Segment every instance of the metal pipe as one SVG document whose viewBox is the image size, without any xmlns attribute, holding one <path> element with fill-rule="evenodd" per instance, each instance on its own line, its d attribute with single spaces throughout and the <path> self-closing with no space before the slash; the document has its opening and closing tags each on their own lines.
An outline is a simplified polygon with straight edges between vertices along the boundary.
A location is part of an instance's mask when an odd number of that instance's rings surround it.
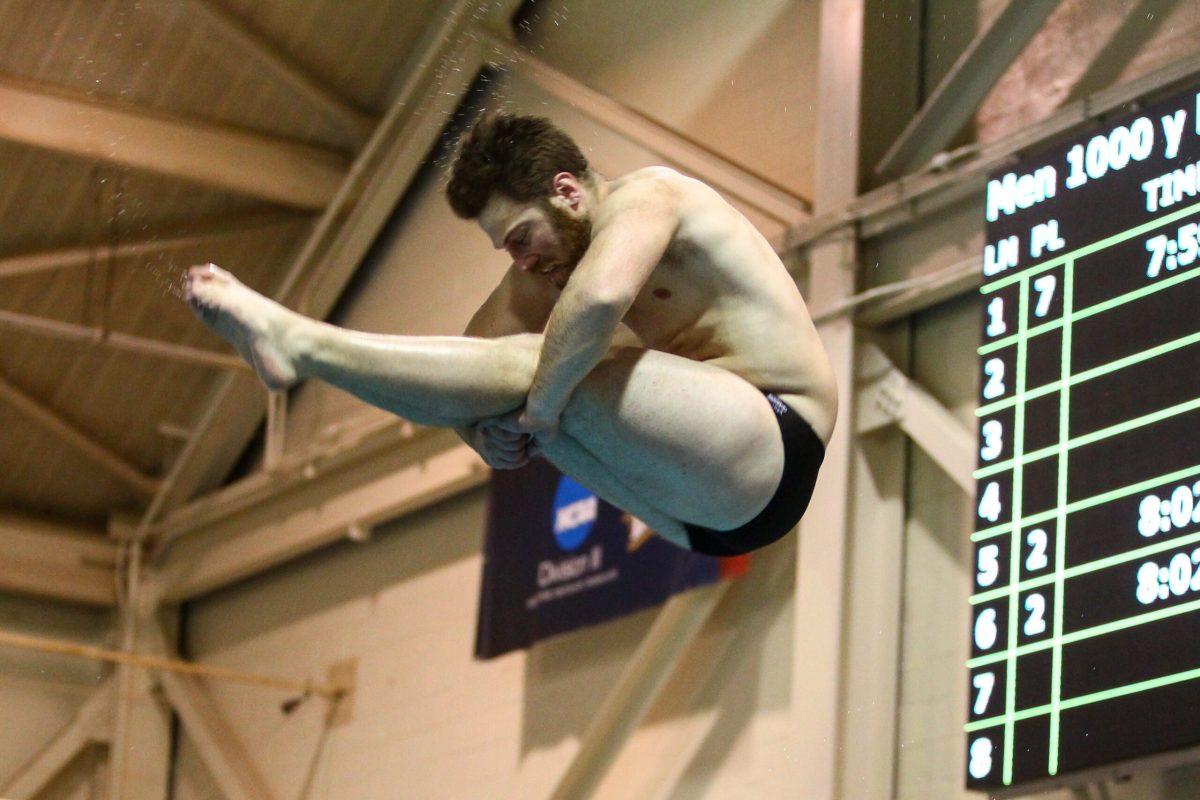
<svg viewBox="0 0 1200 800">
<path fill-rule="evenodd" d="M 346 687 L 317 683 L 313 681 L 277 677 L 133 652 L 116 651 L 60 640 L 0 631 L 0 645 L 44 653 L 70 656 L 192 675 L 218 680 L 306 694 L 314 694 L 337 700 L 349 692 Z"/>
<path fill-rule="evenodd" d="M 286 391 L 268 391 L 267 408 L 267 420 L 265 432 L 265 441 L 262 468 L 268 472 L 273 472 L 278 469 L 282 462 L 285 449 L 285 443 L 288 395 Z"/>
</svg>

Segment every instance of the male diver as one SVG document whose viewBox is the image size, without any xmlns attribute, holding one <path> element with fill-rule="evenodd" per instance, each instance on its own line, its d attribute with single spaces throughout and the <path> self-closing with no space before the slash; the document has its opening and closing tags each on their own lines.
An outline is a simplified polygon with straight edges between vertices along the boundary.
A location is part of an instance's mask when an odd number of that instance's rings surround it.
<svg viewBox="0 0 1200 800">
<path fill-rule="evenodd" d="M 801 295 L 772 247 L 750 222 L 709 186 L 664 167 L 648 167 L 609 181 L 594 171 L 571 137 L 543 118 L 493 112 L 482 117 L 466 136 L 452 168 L 446 195 L 457 217 L 476 220 L 495 248 L 507 250 L 513 262 L 460 337 L 391 336 L 350 331 L 301 316 L 256 293 L 213 264 L 190 268 L 185 278 L 185 298 L 203 321 L 234 344 L 270 388 L 283 389 L 304 378 L 317 377 L 419 425 L 454 427 L 493 469 L 515 469 L 538 455 L 678 546 L 709 555 L 738 555 L 774 542 L 793 528 L 805 511 L 835 422 L 837 395 L 833 372 Z"/>
</svg>

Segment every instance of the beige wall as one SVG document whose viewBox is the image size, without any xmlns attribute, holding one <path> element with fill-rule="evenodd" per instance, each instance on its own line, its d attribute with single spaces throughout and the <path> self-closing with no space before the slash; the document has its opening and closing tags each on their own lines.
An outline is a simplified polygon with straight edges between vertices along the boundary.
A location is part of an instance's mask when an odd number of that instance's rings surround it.
<svg viewBox="0 0 1200 800">
<path fill-rule="evenodd" d="M 815 133 L 815 64 L 819 11 L 818 0 L 756 0 L 744 3 L 725 0 L 662 0 L 650 4 L 639 0 L 552 0 L 543 4 L 530 39 L 540 58 L 665 125 L 682 132 L 722 155 L 805 197 L 812 197 L 812 150 Z"/>
<path fill-rule="evenodd" d="M 0 648 L 0 786 L 4 785 L 30 757 L 69 723 L 80 706 L 99 687 L 104 675 L 103 665 L 95 662 Z M 0 593 L 0 629 L 26 635 L 72 640 L 96 646 L 112 646 L 107 639 L 113 623 L 112 612 Z M 93 749 L 80 754 L 47 788 L 42 796 L 48 800 L 87 800 L 91 795 L 99 754 Z"/>
<path fill-rule="evenodd" d="M 341 545 L 193 604 L 188 645 L 193 657 L 221 665 L 297 676 L 320 676 L 338 659 L 356 659 L 358 690 L 349 723 L 324 731 L 322 701 L 310 700 L 289 717 L 278 709 L 286 695 L 232 686 L 214 686 L 213 695 L 280 797 L 373 798 L 545 797 L 574 752 L 577 739 L 652 620 L 653 610 L 545 642 L 529 650 L 478 663 L 472 657 L 479 578 L 485 490 L 477 490 L 377 531 L 370 543 Z M 764 554 L 750 575 L 740 580 L 684 663 L 680 680 L 673 682 L 631 748 L 636 754 L 679 745 L 673 732 L 701 724 L 695 757 L 682 762 L 681 796 L 736 797 L 739 785 L 763 787 L 761 797 L 778 796 L 779 718 L 788 705 L 789 670 L 787 602 L 794 550 L 785 545 Z M 220 797 L 186 737 L 177 763 L 177 797 L 183 800 Z M 671 759 L 634 759 L 620 774 L 629 791 L 609 796 L 638 797 L 659 778 L 654 769 Z M 696 685 L 702 689 L 688 706 L 687 688 Z"/>
</svg>

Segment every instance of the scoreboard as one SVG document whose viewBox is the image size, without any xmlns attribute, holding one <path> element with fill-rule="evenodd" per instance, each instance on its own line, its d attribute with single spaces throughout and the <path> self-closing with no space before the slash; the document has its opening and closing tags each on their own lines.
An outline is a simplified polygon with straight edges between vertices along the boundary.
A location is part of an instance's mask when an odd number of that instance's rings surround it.
<svg viewBox="0 0 1200 800">
<path fill-rule="evenodd" d="M 967 787 L 1004 793 L 1029 784 L 1200 747 L 1200 86 L 1102 123 L 1069 141 L 1026 156 L 988 179 L 979 358 L 978 460 L 973 547 L 966 770 Z"/>
</svg>

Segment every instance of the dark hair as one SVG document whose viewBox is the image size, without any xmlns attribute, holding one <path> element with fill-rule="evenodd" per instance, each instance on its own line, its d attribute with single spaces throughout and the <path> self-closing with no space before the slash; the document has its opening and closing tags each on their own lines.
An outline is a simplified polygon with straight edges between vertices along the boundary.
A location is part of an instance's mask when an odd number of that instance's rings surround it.
<svg viewBox="0 0 1200 800">
<path fill-rule="evenodd" d="M 582 180 L 588 175 L 588 161 L 574 141 L 547 118 L 532 116 L 518 116 L 498 111 L 486 114 L 473 127 L 464 140 L 452 168 L 452 175 L 446 190 L 448 200 L 455 214 L 464 220 L 477 218 L 493 192 L 498 192 L 512 200 L 523 203 L 551 196 L 553 176 L 561 172 L 569 172 Z"/>
</svg>

